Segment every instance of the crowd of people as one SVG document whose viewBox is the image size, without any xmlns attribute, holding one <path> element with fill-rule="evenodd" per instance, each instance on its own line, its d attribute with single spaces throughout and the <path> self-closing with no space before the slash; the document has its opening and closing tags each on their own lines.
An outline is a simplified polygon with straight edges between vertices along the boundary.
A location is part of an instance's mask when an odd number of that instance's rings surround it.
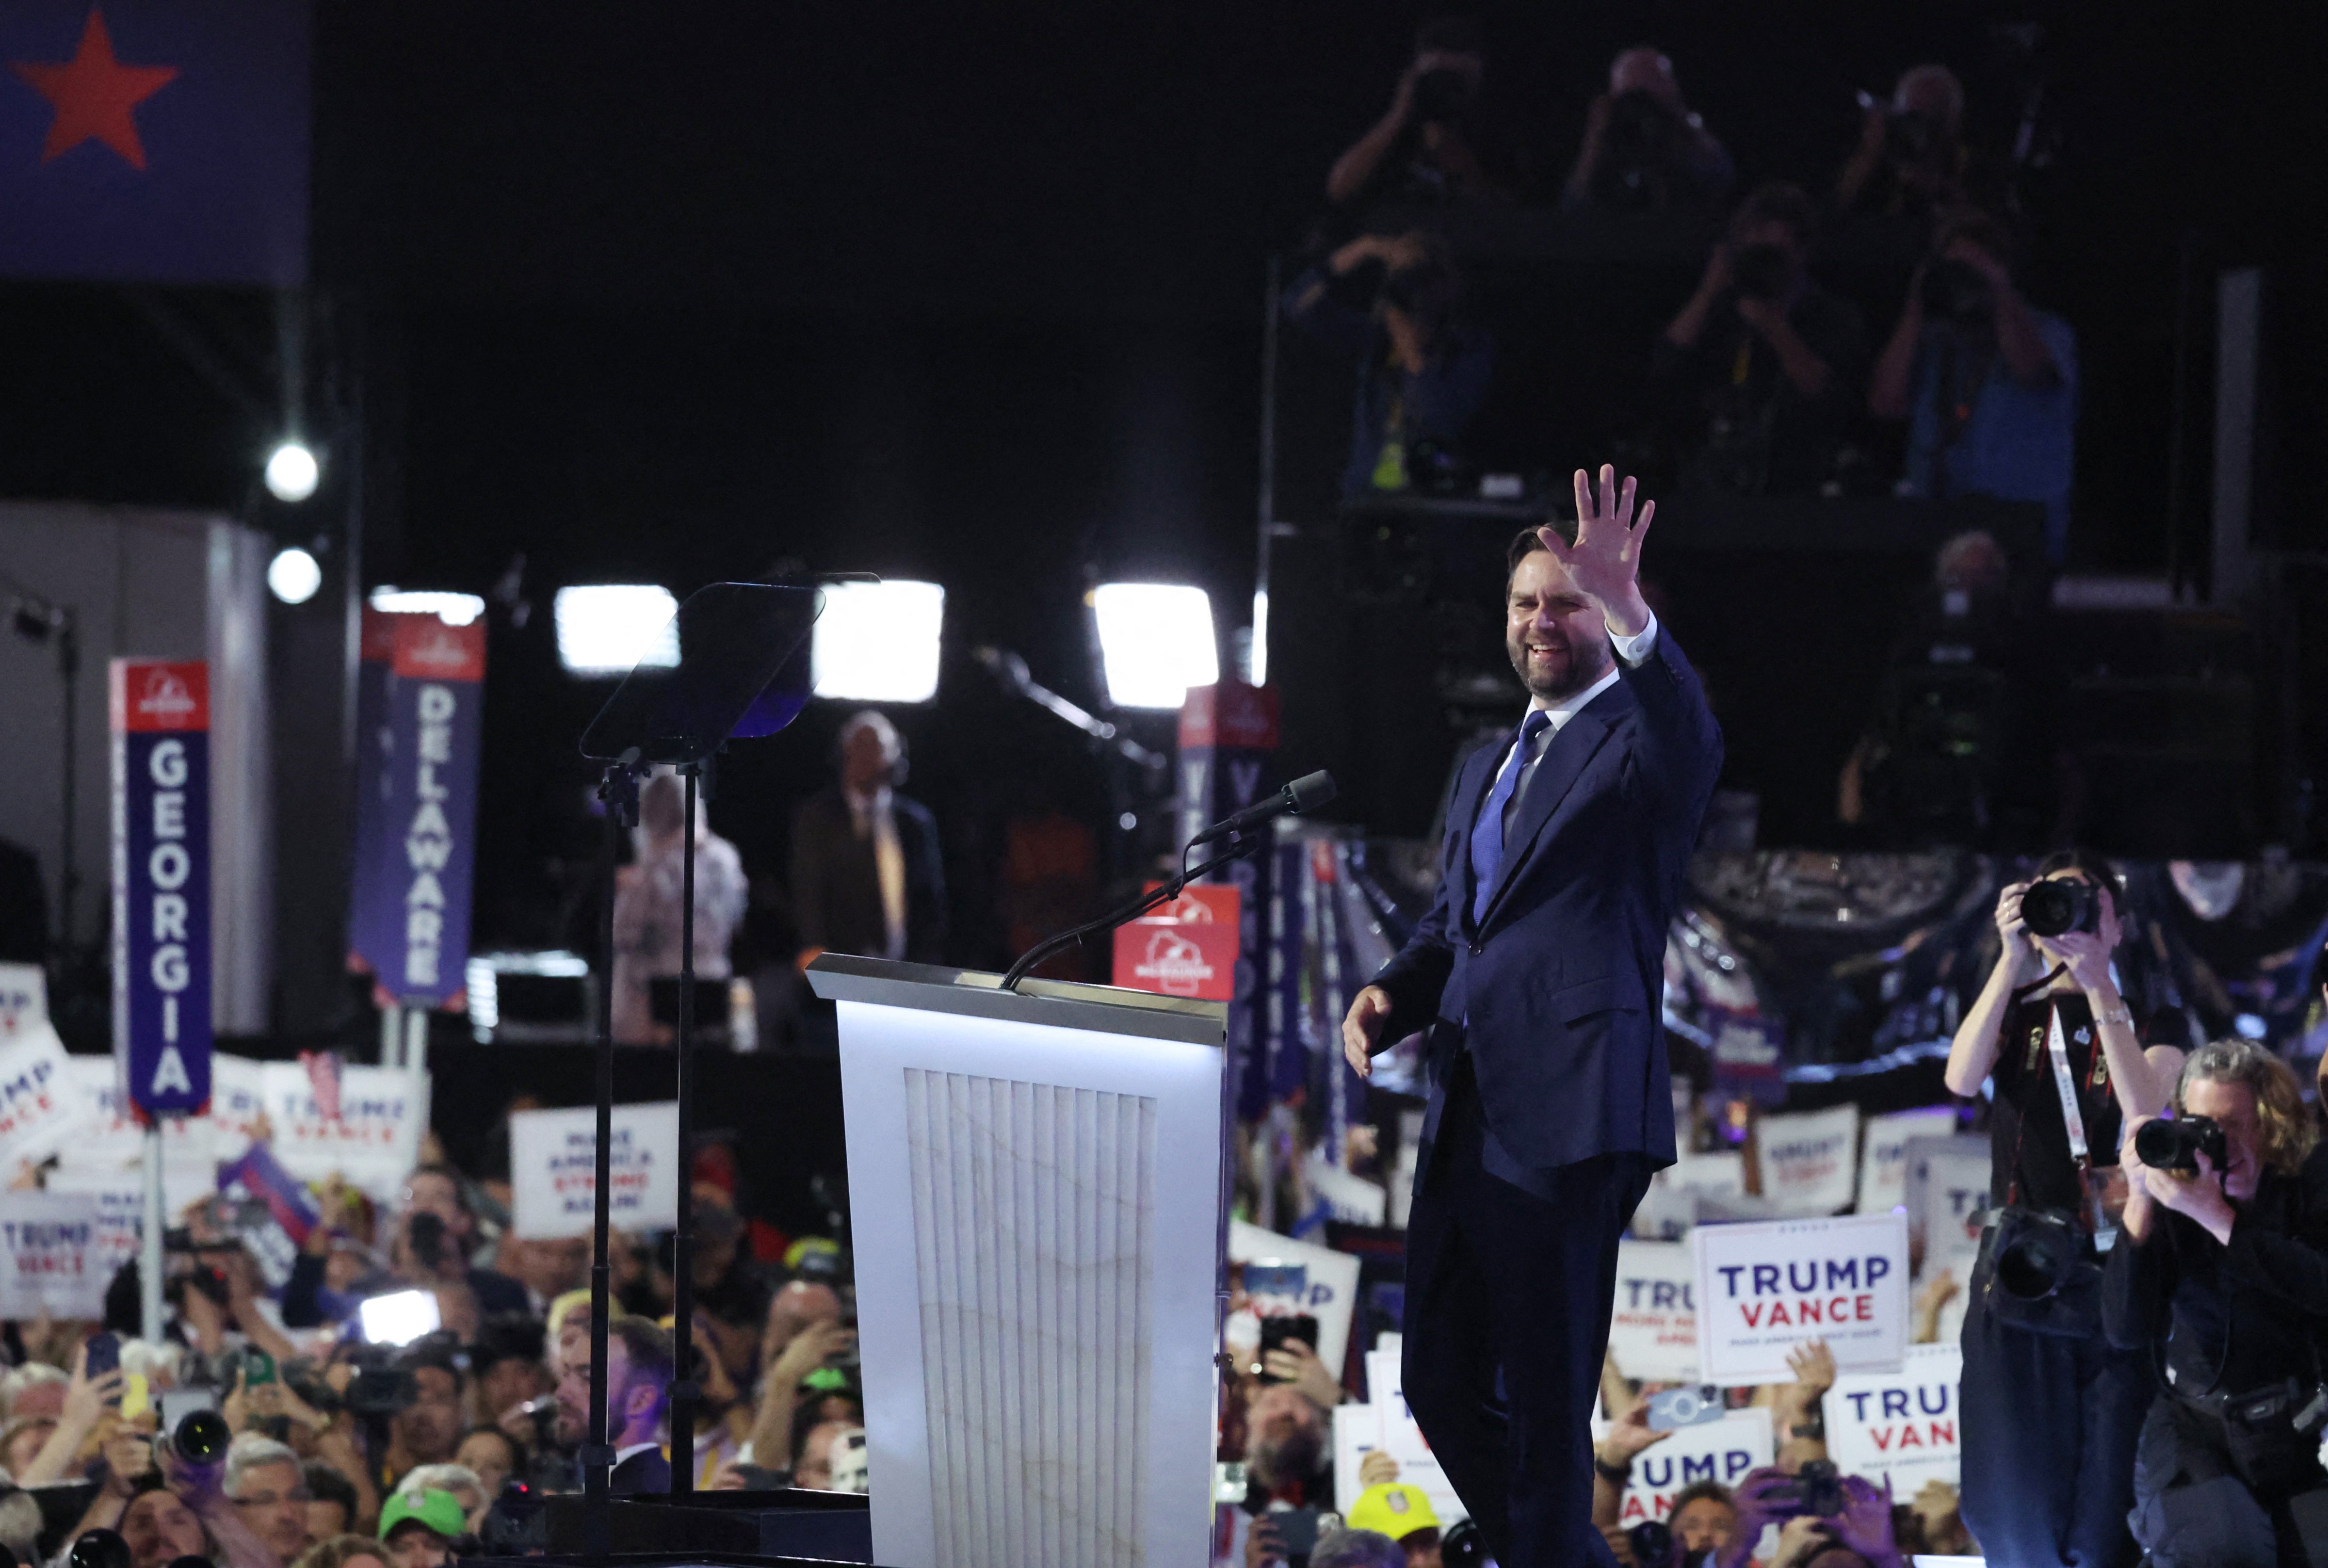
<svg viewBox="0 0 2328 1568">
<path fill-rule="evenodd" d="M 1736 160 L 1685 96 L 1673 60 L 1653 47 L 1623 50 L 1588 108 L 1575 162 L 1557 183 L 1531 173 L 1536 163 L 1492 111 L 1486 40 L 1475 23 L 1444 18 L 1424 23 L 1385 113 L 1331 165 L 1311 260 L 1283 296 L 1286 316 L 1358 367 L 1352 434 L 1341 484 L 1345 498 L 1462 494 L 1488 462 L 1469 442 L 1492 389 L 1519 310 L 1484 299 L 1449 230 L 1493 250 L 1466 214 L 1534 207 L 1569 215 L 1691 214 L 1724 226 L 1705 257 L 1701 279 L 1629 365 L 1593 364 L 1596 383 L 1647 389 L 1614 436 L 1658 493 L 1791 496 L 1878 492 L 1929 499 L 1975 495 L 2043 505 L 2047 553 L 2057 565 L 2066 551 L 2079 387 L 2075 333 L 2022 293 L 2014 160 L 1976 145 L 1961 82 L 1947 66 L 1925 62 L 1902 71 L 1888 100 L 1864 95 L 1859 136 L 1830 169 L 1739 192 Z M 1852 222 L 1883 224 L 1903 263 L 1852 297 L 1820 280 L 1824 242 Z M 1879 341 L 1866 324 L 1875 312 L 1894 324 Z"/>
<path fill-rule="evenodd" d="M 11 1321 L 4 1329 L 10 1368 L 0 1379 L 0 1541 L 22 1563 L 63 1562 L 78 1542 L 98 1541 L 73 1560 L 81 1568 L 155 1568 L 192 1555 L 224 1568 L 432 1568 L 462 1554 L 540 1553 L 549 1544 L 545 1498 L 581 1489 L 577 1454 L 590 1432 L 592 1315 L 587 1238 L 525 1240 L 512 1234 L 507 1184 L 473 1179 L 433 1151 L 384 1204 L 334 1178 L 316 1194 L 324 1214 L 274 1289 L 231 1205 L 208 1198 L 187 1208 L 170 1244 L 164 1338 L 138 1339 L 136 1264 L 127 1264 L 108 1296 L 105 1322 Z M 614 1494 L 662 1492 L 682 1463 L 699 1489 L 866 1489 L 851 1285 L 844 1253 L 827 1238 L 788 1239 L 739 1216 L 715 1158 L 701 1164 L 693 1201 L 693 1454 L 670 1452 L 674 1288 L 668 1236 L 617 1235 L 612 1252 L 605 1415 Z M 382 1330 L 382 1302 L 408 1327 Z"/>
</svg>

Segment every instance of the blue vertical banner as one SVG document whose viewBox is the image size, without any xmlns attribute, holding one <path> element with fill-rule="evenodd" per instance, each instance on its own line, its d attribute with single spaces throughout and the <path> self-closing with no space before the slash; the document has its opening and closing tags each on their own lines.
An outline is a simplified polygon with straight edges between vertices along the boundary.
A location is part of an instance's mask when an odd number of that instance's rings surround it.
<svg viewBox="0 0 2328 1568">
<path fill-rule="evenodd" d="M 389 705 L 397 615 L 365 606 L 361 614 L 361 648 L 355 694 L 355 792 L 352 814 L 353 836 L 348 941 L 350 968 L 359 972 L 375 972 L 366 954 L 381 951 L 393 933 L 375 929 L 381 910 L 400 915 L 400 906 L 381 892 L 394 878 L 399 843 L 382 826 L 390 812 L 395 781 L 393 735 Z"/>
<path fill-rule="evenodd" d="M 114 1041 L 117 1066 L 127 1102 L 141 1121 L 202 1113 L 211 1099 L 211 859 L 207 666 L 202 662 L 116 658 L 108 667 L 111 739 Z"/>
<path fill-rule="evenodd" d="M 1205 827 L 1253 803 L 1261 795 L 1278 738 L 1279 699 L 1275 690 L 1227 680 L 1213 686 L 1191 687 L 1185 699 L 1178 730 L 1180 842 L 1185 843 Z M 1264 979 L 1267 962 L 1263 935 L 1269 913 L 1269 854 L 1265 851 L 1234 861 L 1219 879 L 1238 887 L 1240 927 L 1234 994 L 1228 1009 L 1226 1042 L 1239 1086 L 1236 1115 L 1250 1122 L 1264 1112 L 1268 1096 L 1263 1029 L 1267 1013 Z"/>
<path fill-rule="evenodd" d="M 429 1008 L 463 1005 L 471 919 L 485 657 L 485 624 L 481 619 L 455 627 L 433 615 L 396 615 L 384 694 L 385 781 L 370 820 L 372 841 L 356 846 L 359 868 L 370 858 L 375 871 L 350 920 L 356 957 L 374 973 L 379 989 L 398 1004 Z"/>
</svg>

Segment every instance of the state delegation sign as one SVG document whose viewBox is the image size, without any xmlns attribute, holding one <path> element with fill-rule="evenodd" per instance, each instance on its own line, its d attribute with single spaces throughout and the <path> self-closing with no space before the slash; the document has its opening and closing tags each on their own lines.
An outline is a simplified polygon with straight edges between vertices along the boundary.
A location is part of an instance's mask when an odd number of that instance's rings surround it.
<svg viewBox="0 0 2328 1568">
<path fill-rule="evenodd" d="M 1906 1218 L 1893 1214 L 1699 1226 L 1693 1235 L 1702 1377 L 1723 1386 L 1789 1380 L 1788 1353 L 1810 1339 L 1824 1339 L 1841 1370 L 1898 1370 L 1906 1347 L 1910 1280 Z"/>
<path fill-rule="evenodd" d="M 112 754 L 113 1026 L 115 1054 L 128 1103 L 140 1117 L 199 1115 L 210 1101 L 211 1049 L 210 903 L 211 886 L 207 665 L 201 662 L 115 659 L 109 666 Z"/>
</svg>

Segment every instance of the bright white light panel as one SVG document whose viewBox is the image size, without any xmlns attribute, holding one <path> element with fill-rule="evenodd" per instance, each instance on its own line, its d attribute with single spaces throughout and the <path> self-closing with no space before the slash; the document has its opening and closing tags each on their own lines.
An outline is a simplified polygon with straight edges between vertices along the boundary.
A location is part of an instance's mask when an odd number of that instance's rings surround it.
<svg viewBox="0 0 2328 1568">
<path fill-rule="evenodd" d="M 555 625 L 560 662 L 570 673 L 586 676 L 623 675 L 637 666 L 674 667 L 680 662 L 675 599 L 666 588 L 652 585 L 588 585 L 560 587 L 554 601 Z"/>
<path fill-rule="evenodd" d="M 1216 683 L 1219 677 L 1217 643 L 1208 596 L 1203 588 L 1182 585 L 1112 583 L 1098 586 L 1092 596 L 1110 701 L 1117 707 L 1178 709 L 1188 687 Z"/>
<path fill-rule="evenodd" d="M 371 608 L 381 613 L 434 615 L 451 626 L 468 625 L 484 612 L 484 600 L 478 596 L 463 593 L 402 589 L 385 586 L 373 588 L 367 598 Z"/>
<path fill-rule="evenodd" d="M 941 585 L 917 581 L 828 584 L 822 590 L 823 605 L 813 629 L 811 658 L 813 694 L 819 698 L 863 702 L 922 703 L 934 698 L 939 680 L 944 596 Z"/>
</svg>

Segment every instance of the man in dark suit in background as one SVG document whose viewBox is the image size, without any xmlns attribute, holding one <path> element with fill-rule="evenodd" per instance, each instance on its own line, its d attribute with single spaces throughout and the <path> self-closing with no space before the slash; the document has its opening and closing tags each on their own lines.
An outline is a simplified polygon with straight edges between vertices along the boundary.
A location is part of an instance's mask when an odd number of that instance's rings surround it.
<svg viewBox="0 0 2328 1568">
<path fill-rule="evenodd" d="M 1551 527 L 1524 532 L 1511 546 L 1507 650 L 1532 699 L 1519 729 L 1465 759 L 1450 792 L 1440 894 L 1412 940 L 1356 998 L 1344 1025 L 1345 1053 L 1359 1074 L 1396 1040 L 1422 1029 L 1432 1086 L 1408 1234 L 1403 1394 L 1502 1568 L 1612 1564 L 1612 1552 L 1590 1520 L 1592 1474 L 1589 1423 L 1610 1322 L 1618 1241 L 1655 1169 L 1676 1160 L 1669 1073 L 1659 1010 L 1665 936 L 1723 749 L 1696 676 L 1641 597 L 1637 571 L 1654 503 L 1633 523 L 1635 484 L 1603 466 L 1597 498 L 1583 470 L 1574 476 L 1579 523 L 1572 542 Z"/>
<path fill-rule="evenodd" d="M 840 734 L 840 782 L 803 804 L 793 825 L 792 887 L 803 947 L 927 963 L 942 961 L 946 921 L 943 869 L 934 820 L 927 807 L 896 792 L 906 771 L 903 741 L 887 716 L 868 709 L 850 718 Z"/>
<path fill-rule="evenodd" d="M 676 1363 L 671 1335 L 645 1318 L 624 1316 L 611 1319 L 607 1338 L 607 1441 L 615 1456 L 609 1475 L 609 1491 L 616 1496 L 662 1493 L 669 1491 L 671 1469 L 662 1451 L 669 1387 Z M 591 1357 L 587 1335 L 569 1342 L 556 1393 L 563 1428 L 574 1432 L 588 1432 Z"/>
</svg>

